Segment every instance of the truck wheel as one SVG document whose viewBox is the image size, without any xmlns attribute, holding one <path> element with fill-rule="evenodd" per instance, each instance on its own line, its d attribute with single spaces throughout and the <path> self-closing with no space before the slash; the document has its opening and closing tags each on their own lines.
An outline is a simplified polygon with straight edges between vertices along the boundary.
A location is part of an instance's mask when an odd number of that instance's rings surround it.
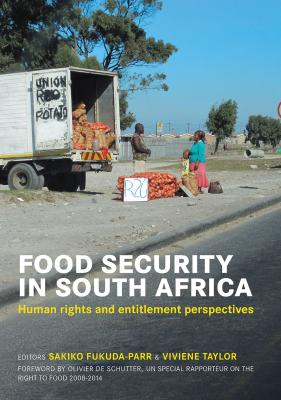
<svg viewBox="0 0 281 400">
<path fill-rule="evenodd" d="M 15 164 L 11 169 L 8 174 L 8 185 L 11 190 L 21 190 L 25 189 L 36 190 L 42 189 L 44 182 L 44 176 L 42 175 L 39 176 L 33 167 L 29 164 L 24 163 Z"/>
<path fill-rule="evenodd" d="M 77 176 L 79 188 L 80 191 L 84 191 L 86 187 L 86 172 L 81 172 L 77 174 Z"/>
<path fill-rule="evenodd" d="M 39 185 L 38 189 L 40 189 L 40 190 L 44 187 L 45 183 L 45 179 L 44 175 L 38 175 L 39 181 Z"/>
<path fill-rule="evenodd" d="M 66 173 L 64 174 L 60 174 L 63 175 L 63 190 L 67 192 L 76 192 L 79 186 L 79 178 L 77 173 Z"/>
<path fill-rule="evenodd" d="M 56 176 L 49 178 L 48 181 L 47 185 L 46 185 L 49 191 L 63 191 L 62 187 L 59 183 L 56 178 Z"/>
<path fill-rule="evenodd" d="M 53 176 L 52 176 L 47 186 L 49 190 L 54 191 L 59 191 L 74 192 L 78 190 L 79 184 L 78 174 L 72 173 L 60 173 Z"/>
</svg>

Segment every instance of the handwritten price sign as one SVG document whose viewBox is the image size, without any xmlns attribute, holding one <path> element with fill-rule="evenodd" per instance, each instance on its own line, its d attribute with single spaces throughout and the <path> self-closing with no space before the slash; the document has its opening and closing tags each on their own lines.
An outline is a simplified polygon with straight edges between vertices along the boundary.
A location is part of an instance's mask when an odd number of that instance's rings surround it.
<svg viewBox="0 0 281 400">
<path fill-rule="evenodd" d="M 146 178 L 126 178 L 124 181 L 124 201 L 126 201 L 143 202 L 148 201 L 148 179 Z"/>
</svg>

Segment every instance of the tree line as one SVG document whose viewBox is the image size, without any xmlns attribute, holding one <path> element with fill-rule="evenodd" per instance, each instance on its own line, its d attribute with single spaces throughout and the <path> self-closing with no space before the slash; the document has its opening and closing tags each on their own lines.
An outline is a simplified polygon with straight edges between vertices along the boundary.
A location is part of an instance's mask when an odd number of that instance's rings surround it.
<svg viewBox="0 0 281 400">
<path fill-rule="evenodd" d="M 216 136 L 215 153 L 218 149 L 219 143 L 226 138 L 231 136 L 234 131 L 237 119 L 238 104 L 233 100 L 227 100 L 216 106 L 212 106 L 211 110 L 210 110 L 206 124 L 209 132 Z M 272 118 L 268 116 L 257 115 L 253 115 L 249 117 L 245 133 L 245 142 L 249 141 L 257 147 L 260 147 L 260 143 L 270 144 L 275 148 L 281 140 L 281 124 L 280 120 Z"/>
<path fill-rule="evenodd" d="M 168 90 L 165 74 L 159 73 L 144 75 L 136 72 L 136 67 L 160 65 L 166 62 L 177 50 L 173 44 L 148 36 L 145 29 L 156 13 L 160 11 L 164 2 L 157 0 L 0 0 L 0 72 L 12 72 L 48 68 L 71 66 L 117 71 L 121 82 L 120 101 L 121 125 L 122 130 L 130 127 L 135 120 L 134 114 L 128 110 L 128 93 L 140 90 L 145 90 L 149 88 Z M 216 151 L 220 142 L 233 133 L 237 118 L 237 103 L 231 99 L 217 106 L 212 107 L 208 116 L 207 127 L 210 132 L 216 136 Z M 254 145 L 259 146 L 260 142 L 270 143 L 275 147 L 281 139 L 281 124 L 279 120 L 258 115 L 250 117 L 246 127 L 247 133 L 246 139 L 251 141 Z"/>
</svg>

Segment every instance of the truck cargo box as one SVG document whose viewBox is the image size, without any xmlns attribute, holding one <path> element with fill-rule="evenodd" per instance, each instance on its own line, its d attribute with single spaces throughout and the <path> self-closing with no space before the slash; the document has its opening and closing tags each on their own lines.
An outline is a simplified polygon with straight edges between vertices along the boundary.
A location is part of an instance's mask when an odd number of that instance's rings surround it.
<svg viewBox="0 0 281 400">
<path fill-rule="evenodd" d="M 80 151 L 73 149 L 72 140 L 73 129 L 72 124 L 72 111 L 77 103 L 82 102 L 86 104 L 87 119 L 91 122 L 101 121 L 110 126 L 116 135 L 117 139 L 111 153 L 114 157 L 118 157 L 120 131 L 119 112 L 118 79 L 116 74 L 104 71 L 91 70 L 72 67 L 19 73 L 0 75 L 0 159 L 24 158 L 33 157 L 70 157 L 74 160 L 92 160 L 99 159 L 98 155 L 88 151 L 86 156 Z"/>
</svg>

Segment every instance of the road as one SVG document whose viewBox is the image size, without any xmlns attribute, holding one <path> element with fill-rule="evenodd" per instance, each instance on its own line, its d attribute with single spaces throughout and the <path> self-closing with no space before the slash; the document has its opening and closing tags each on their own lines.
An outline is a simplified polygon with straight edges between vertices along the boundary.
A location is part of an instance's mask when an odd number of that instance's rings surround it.
<svg viewBox="0 0 281 400">
<path fill-rule="evenodd" d="M 4 187 L 0 185 L 0 225 L 3 238 L 0 244 L 1 257 L 0 268 L 0 291 L 17 283 L 15 279 L 18 269 L 19 254 L 47 254 L 54 257 L 64 253 L 74 256 L 78 250 L 82 254 L 96 255 L 119 250 L 130 241 L 146 240 L 159 234 L 178 229 L 187 220 L 189 225 L 206 223 L 211 220 L 233 212 L 240 212 L 243 208 L 251 207 L 272 197 L 281 195 L 280 168 L 239 171 L 224 171 L 208 172 L 209 180 L 219 180 L 225 192 L 217 196 L 207 193 L 190 200 L 184 197 L 178 197 L 138 203 L 114 201 L 118 176 L 131 175 L 133 167 L 131 163 L 116 163 L 112 172 L 99 174 L 88 173 L 87 191 L 73 194 L 48 192 L 47 190 L 35 192 L 31 195 L 32 201 L 21 201 L 17 194 L 11 193 L 12 197 L 9 201 L 9 191 L 1 191 Z M 172 169 L 171 162 L 148 163 L 148 170 L 166 170 L 179 176 L 181 169 Z"/>
<path fill-rule="evenodd" d="M 281 210 L 278 209 L 234 227 L 196 241 L 189 239 L 164 250 L 161 254 L 175 253 L 188 255 L 197 254 L 234 254 L 228 276 L 236 282 L 242 277 L 247 278 L 253 297 L 246 296 L 226 298 L 219 297 L 193 298 L 187 293 L 179 298 L 163 296 L 157 299 L 153 295 L 159 281 L 159 274 L 151 273 L 147 280 L 147 298 L 143 299 L 125 296 L 118 298 L 113 294 L 103 299 L 91 296 L 81 299 L 73 296 L 63 300 L 57 298 L 53 289 L 43 301 L 37 298 L 22 302 L 29 305 L 42 305 L 55 306 L 80 304 L 95 307 L 99 306 L 143 304 L 154 305 L 209 306 L 236 305 L 256 308 L 254 315 L 217 315 L 213 316 L 193 315 L 185 318 L 181 315 L 157 316 L 108 315 L 92 316 L 79 315 L 72 317 L 57 315 L 16 315 L 16 304 L 3 308 L 0 316 L 1 326 L 1 400 L 31 400 L 35 399 L 50 400 L 94 399 L 99 400 L 193 399 L 198 400 L 254 400 L 265 399 L 276 400 L 281 398 L 280 372 L 281 368 L 281 347 L 280 299 L 281 282 L 280 259 L 281 251 L 280 240 Z M 135 373 L 104 373 L 102 382 L 53 383 L 31 382 L 17 382 L 18 354 L 46 354 L 50 352 L 150 352 L 157 354 L 164 352 L 236 352 L 238 357 L 237 365 L 254 366 L 254 372 L 224 373 L 213 372 Z M 211 270 L 210 277 L 217 279 L 223 278 L 218 267 Z M 129 363 L 99 362 L 98 365 L 129 365 Z M 82 362 L 60 362 L 60 365 L 87 365 Z M 196 365 L 195 362 L 173 362 L 169 365 Z M 165 277 L 172 281 L 176 278 L 172 272 Z M 143 369 L 147 363 L 134 362 L 130 365 L 140 365 Z M 221 365 L 213 361 L 203 364 L 212 365 Z M 98 273 L 91 276 L 91 278 L 102 275 Z M 162 361 L 156 365 L 168 365 Z M 231 366 L 226 361 L 222 365 Z M 206 277 L 199 273 L 198 277 Z"/>
</svg>

